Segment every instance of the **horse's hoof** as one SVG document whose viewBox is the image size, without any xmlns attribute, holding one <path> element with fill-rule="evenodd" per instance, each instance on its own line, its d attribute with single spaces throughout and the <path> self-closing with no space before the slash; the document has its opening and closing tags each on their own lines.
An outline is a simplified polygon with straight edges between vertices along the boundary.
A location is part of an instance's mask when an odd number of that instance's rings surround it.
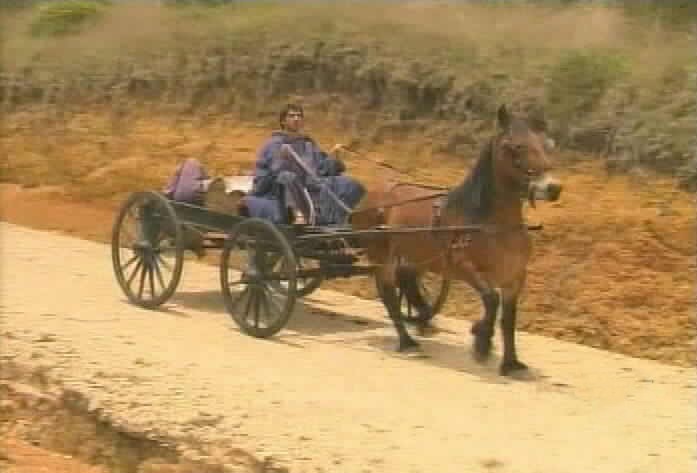
<svg viewBox="0 0 697 473">
<path fill-rule="evenodd" d="M 527 365 L 517 360 L 510 361 L 506 361 L 502 362 L 501 366 L 499 371 L 502 376 L 507 376 L 516 372 L 529 370 L 528 369 Z"/>
<path fill-rule="evenodd" d="M 414 339 L 410 338 L 404 338 L 400 339 L 397 347 L 397 351 L 401 353 L 418 350 L 420 346 Z"/>
</svg>

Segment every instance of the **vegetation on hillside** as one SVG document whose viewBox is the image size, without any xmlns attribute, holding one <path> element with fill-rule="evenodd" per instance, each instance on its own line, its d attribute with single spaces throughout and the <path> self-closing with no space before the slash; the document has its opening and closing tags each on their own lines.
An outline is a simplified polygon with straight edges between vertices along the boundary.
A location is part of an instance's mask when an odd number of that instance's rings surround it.
<svg viewBox="0 0 697 473">
<path fill-rule="evenodd" d="M 433 151 L 468 157 L 474 156 L 481 131 L 491 125 L 492 111 L 504 100 L 522 108 L 543 108 L 552 126 L 552 134 L 562 146 L 607 156 L 608 169 L 619 171 L 644 165 L 680 177 L 687 186 L 697 187 L 697 162 L 695 158 L 695 96 L 694 29 L 688 28 L 692 3 L 676 2 L 492 2 L 444 3 L 307 2 L 302 5 L 268 1 L 240 2 L 221 1 L 109 2 L 90 0 L 65 0 L 6 10 L 2 24 L 5 51 L 0 72 L 0 100 L 6 113 L 43 103 L 67 108 L 93 104 L 110 107 L 114 114 L 123 114 L 140 105 L 165 108 L 170 113 L 234 113 L 242 119 L 271 118 L 278 103 L 297 96 L 312 104 L 340 126 L 354 130 L 357 139 L 376 143 L 386 138 L 421 136 Z"/>
</svg>

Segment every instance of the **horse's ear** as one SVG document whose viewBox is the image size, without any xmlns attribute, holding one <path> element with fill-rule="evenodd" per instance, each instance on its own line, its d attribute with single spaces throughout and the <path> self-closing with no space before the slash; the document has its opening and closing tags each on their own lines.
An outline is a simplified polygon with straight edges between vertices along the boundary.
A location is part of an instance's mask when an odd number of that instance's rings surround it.
<svg viewBox="0 0 697 473">
<path fill-rule="evenodd" d="M 506 105 L 502 104 L 498 109 L 497 116 L 498 124 L 501 130 L 507 130 L 510 128 L 512 117 Z"/>
</svg>

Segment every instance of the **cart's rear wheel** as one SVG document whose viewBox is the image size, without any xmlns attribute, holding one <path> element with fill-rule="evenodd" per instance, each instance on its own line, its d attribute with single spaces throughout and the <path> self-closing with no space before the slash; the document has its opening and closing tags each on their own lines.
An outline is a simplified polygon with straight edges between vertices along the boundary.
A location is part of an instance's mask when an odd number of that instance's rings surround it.
<svg viewBox="0 0 697 473">
<path fill-rule="evenodd" d="M 177 221 L 175 212 L 165 197 L 155 192 L 139 192 L 131 195 L 119 211 L 112 230 L 112 261 L 116 279 L 124 293 L 131 302 L 145 308 L 155 308 L 167 301 L 174 293 L 180 281 L 183 267 L 184 238 L 181 226 Z"/>
<path fill-rule="evenodd" d="M 250 335 L 261 338 L 266 338 L 274 335 L 284 327 L 292 314 L 297 294 L 297 263 L 293 251 L 284 235 L 271 223 L 263 219 L 249 218 L 237 225 L 226 242 L 221 256 L 220 271 L 221 289 L 226 308 L 241 330 Z"/>
<path fill-rule="evenodd" d="M 416 281 L 420 296 L 428 306 L 430 310 L 426 312 L 418 310 L 415 306 L 411 304 L 406 296 L 406 289 L 399 283 L 397 290 L 400 303 L 400 312 L 404 322 L 411 323 L 423 324 L 428 322 L 437 314 L 441 311 L 447 299 L 450 286 L 450 280 L 442 275 L 434 273 L 423 273 L 416 275 Z M 384 301 L 382 286 L 378 278 L 375 278 L 376 287 L 379 297 Z"/>
</svg>

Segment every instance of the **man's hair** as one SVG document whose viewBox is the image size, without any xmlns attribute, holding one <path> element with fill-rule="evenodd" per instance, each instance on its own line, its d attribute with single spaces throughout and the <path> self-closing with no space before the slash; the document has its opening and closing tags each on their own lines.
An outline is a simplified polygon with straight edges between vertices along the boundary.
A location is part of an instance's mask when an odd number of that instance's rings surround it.
<svg viewBox="0 0 697 473">
<path fill-rule="evenodd" d="M 298 112 L 304 116 L 304 112 L 302 106 L 296 103 L 288 103 L 281 111 L 279 117 L 279 123 L 281 128 L 284 128 L 284 123 L 287 116 L 289 112 Z"/>
</svg>

